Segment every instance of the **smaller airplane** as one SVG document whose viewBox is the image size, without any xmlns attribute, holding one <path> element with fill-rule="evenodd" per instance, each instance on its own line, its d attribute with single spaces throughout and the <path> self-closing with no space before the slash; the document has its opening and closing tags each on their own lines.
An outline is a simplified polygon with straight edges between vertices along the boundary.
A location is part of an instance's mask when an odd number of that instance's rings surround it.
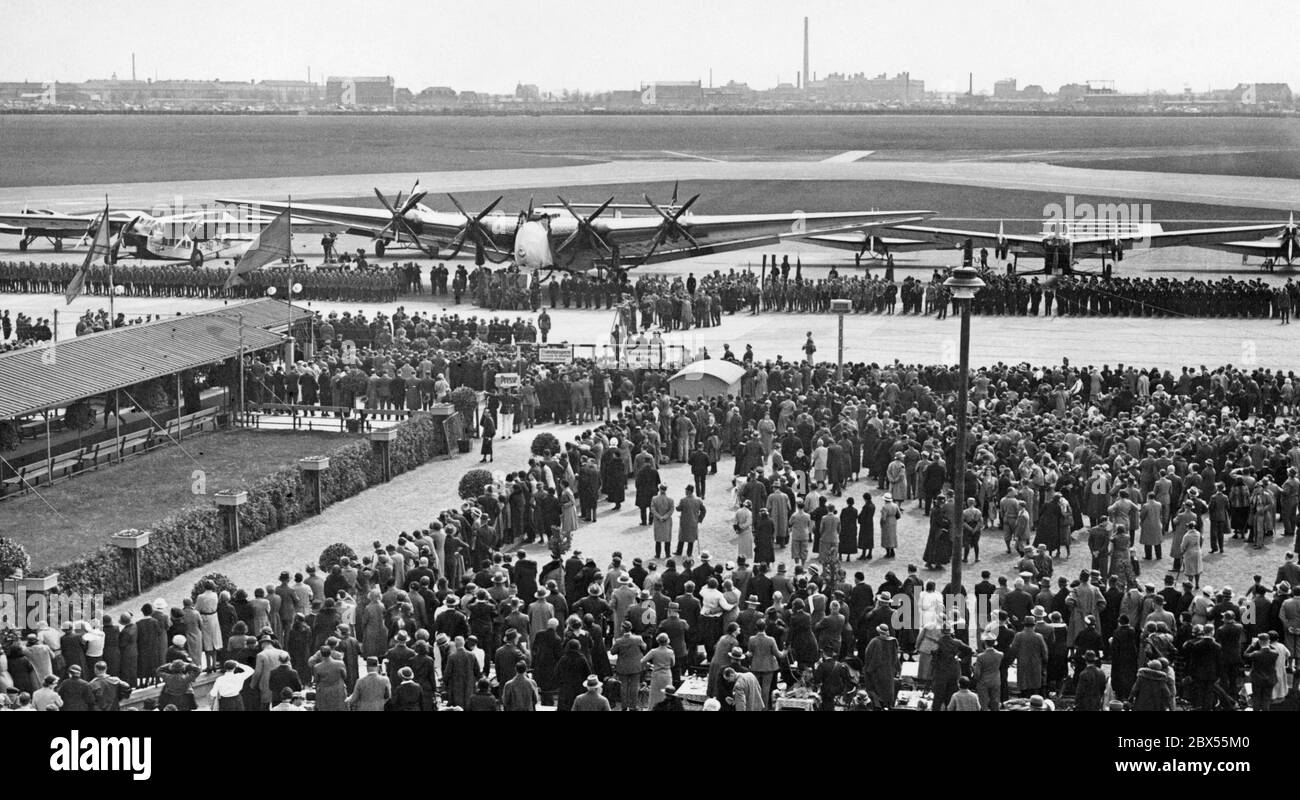
<svg viewBox="0 0 1300 800">
<path fill-rule="evenodd" d="M 1233 241 L 1212 243 L 1203 246 L 1208 248 L 1242 255 L 1244 257 L 1256 256 L 1285 262 L 1290 267 L 1295 261 L 1300 260 L 1300 224 L 1296 224 L 1293 211 L 1287 224 L 1272 235 L 1259 240 Z"/>
<path fill-rule="evenodd" d="M 998 259 L 1043 258 L 1044 269 L 1021 273 L 1070 274 L 1079 259 L 1100 258 L 1104 269 L 1107 260 L 1123 261 L 1125 251 L 1172 246 L 1193 246 L 1283 258 L 1300 257 L 1300 236 L 1293 218 L 1289 224 L 1271 223 L 1240 226 L 1165 231 L 1156 223 L 1122 223 L 1090 220 L 1070 221 L 1047 221 L 1041 234 L 1007 234 L 1001 222 L 996 233 L 914 225 L 888 225 L 886 231 L 920 236 L 925 238 L 899 238 L 878 236 L 867 230 L 840 232 L 800 237 L 805 241 L 827 247 L 857 251 L 859 255 L 935 249 L 948 245 L 963 249 L 963 261 L 971 263 L 975 247 L 992 247 Z M 1250 234 L 1272 234 L 1272 238 L 1256 241 L 1240 241 L 1239 237 Z"/>
<path fill-rule="evenodd" d="M 200 267 L 207 259 L 236 257 L 244 251 L 260 229 L 274 218 L 266 215 L 237 216 L 224 209 L 211 208 L 177 214 L 158 216 L 139 210 L 116 210 L 108 212 L 116 258 L 135 258 L 145 260 L 186 261 Z M 78 245 L 88 244 L 103 213 L 69 214 L 46 210 L 25 210 L 18 213 L 0 214 L 0 234 L 20 235 L 19 250 L 25 252 L 37 239 L 48 239 L 56 253 L 64 252 L 65 240 L 75 240 Z M 331 229 L 332 227 L 300 220 L 295 223 L 295 232 L 308 233 Z"/>
</svg>

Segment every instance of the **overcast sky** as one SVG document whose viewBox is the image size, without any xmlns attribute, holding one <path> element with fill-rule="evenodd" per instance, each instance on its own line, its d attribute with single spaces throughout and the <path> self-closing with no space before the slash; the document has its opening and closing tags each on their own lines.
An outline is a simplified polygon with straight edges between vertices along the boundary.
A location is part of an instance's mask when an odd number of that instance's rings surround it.
<svg viewBox="0 0 1300 800">
<path fill-rule="evenodd" d="M 126 4 L 72 0 L 2 0 L 9 33 L 0 52 L 0 80 L 77 80 L 131 75 L 131 52 L 136 52 L 138 77 L 248 80 L 319 77 L 323 75 L 393 75 L 399 85 L 417 91 L 432 84 L 496 92 L 511 92 L 517 82 L 535 83 L 545 90 L 635 88 L 644 80 L 708 80 L 711 67 L 715 85 L 736 79 L 759 89 L 793 81 L 802 59 L 802 17 L 810 16 L 812 72 L 910 72 L 930 89 L 965 90 L 968 72 L 974 72 L 976 90 L 990 90 L 994 80 L 1010 76 L 1054 90 L 1062 83 L 1112 79 L 1120 91 L 1226 88 L 1241 82 L 1287 82 L 1300 89 L 1300 60 L 1294 56 L 1295 7 L 1286 0 L 1125 2 L 1121 0 L 1051 3 L 1015 0 L 985 3 L 956 0 L 775 2 L 771 0 L 657 0 L 602 2 L 507 0 L 450 3 L 442 0 L 226 0 L 210 3 L 134 0 Z"/>
</svg>

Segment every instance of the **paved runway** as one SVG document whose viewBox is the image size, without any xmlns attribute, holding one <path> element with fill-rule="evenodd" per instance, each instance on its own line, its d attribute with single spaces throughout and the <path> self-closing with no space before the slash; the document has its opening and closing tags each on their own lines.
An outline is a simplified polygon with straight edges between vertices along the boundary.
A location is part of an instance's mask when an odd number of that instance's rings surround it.
<svg viewBox="0 0 1300 800">
<path fill-rule="evenodd" d="M 0 208 L 21 208 L 23 204 L 60 209 L 86 206 L 107 194 L 115 207 L 148 208 L 180 198 L 188 205 L 207 204 L 218 198 L 281 199 L 289 195 L 302 199 L 365 195 L 372 186 L 407 186 L 416 176 L 432 192 L 489 191 L 557 186 L 709 180 L 894 180 L 1153 200 L 1195 202 L 1286 211 L 1300 208 L 1300 180 L 1289 179 L 1085 169 L 1034 163 L 978 161 L 964 162 L 889 161 L 868 159 L 852 162 L 615 161 L 588 165 L 520 169 L 347 175 L 68 186 L 0 188 Z"/>
</svg>

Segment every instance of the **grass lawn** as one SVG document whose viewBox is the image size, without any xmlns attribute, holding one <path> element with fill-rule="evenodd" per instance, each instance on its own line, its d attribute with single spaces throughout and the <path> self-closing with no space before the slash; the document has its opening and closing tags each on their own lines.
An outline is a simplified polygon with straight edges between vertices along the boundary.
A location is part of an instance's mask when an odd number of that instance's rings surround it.
<svg viewBox="0 0 1300 800">
<path fill-rule="evenodd" d="M 328 452 L 344 434 L 229 430 L 185 440 L 180 447 L 167 447 L 39 489 L 40 497 L 33 493 L 0 502 L 0 533 L 21 543 L 31 555 L 34 568 L 61 564 L 105 542 L 109 535 L 125 528 L 146 528 L 187 505 L 212 501 L 202 496 L 238 486 L 294 462 L 300 457 Z"/>
</svg>

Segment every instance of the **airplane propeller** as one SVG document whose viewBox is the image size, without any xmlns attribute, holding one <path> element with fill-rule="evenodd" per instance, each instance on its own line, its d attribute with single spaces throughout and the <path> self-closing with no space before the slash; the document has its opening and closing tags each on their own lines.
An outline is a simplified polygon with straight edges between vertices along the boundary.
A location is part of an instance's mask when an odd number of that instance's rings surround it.
<svg viewBox="0 0 1300 800">
<path fill-rule="evenodd" d="M 405 217 L 408 212 L 414 209 L 428 193 L 424 191 L 417 191 L 420 180 L 416 179 L 410 194 L 403 203 L 403 194 L 400 190 L 391 204 L 377 187 L 373 189 L 376 196 L 393 217 L 378 233 L 377 238 L 384 240 L 391 229 L 393 240 L 400 240 L 404 235 L 410 238 L 421 252 L 435 257 L 436 253 L 425 247 Z"/>
<path fill-rule="evenodd" d="M 500 255 L 500 250 L 487 230 L 482 224 L 482 220 L 495 209 L 504 197 L 499 196 L 476 216 L 471 216 L 453 196 L 448 193 L 448 197 L 458 210 L 466 218 L 466 223 L 450 244 L 452 250 L 451 257 L 458 255 L 467 241 L 472 241 L 475 247 L 475 264 L 481 266 L 488 260 L 498 263 L 505 259 L 490 259 L 486 254 L 487 247 Z"/>
<path fill-rule="evenodd" d="M 584 242 L 588 247 L 608 253 L 612 252 L 611 246 L 602 238 L 593 225 L 594 220 L 602 214 L 614 200 L 612 196 L 587 217 L 580 216 L 564 198 L 557 195 L 557 199 L 576 220 L 577 226 L 572 234 L 563 241 L 555 250 L 557 254 L 566 250 L 572 245 L 580 241 Z"/>
<path fill-rule="evenodd" d="M 679 221 L 694 203 L 700 198 L 699 194 L 694 195 L 670 215 L 644 193 L 643 198 L 663 219 L 651 241 L 650 247 L 642 258 L 641 263 L 645 263 L 664 242 L 681 238 L 685 238 L 696 248 L 700 247 L 699 243 Z"/>
<path fill-rule="evenodd" d="M 1297 256 L 1297 239 L 1300 239 L 1300 229 L 1295 221 L 1294 212 L 1292 212 L 1282 234 L 1286 241 L 1284 258 L 1289 266 Z"/>
<path fill-rule="evenodd" d="M 521 213 L 518 225 L 521 225 L 531 220 L 534 213 L 534 197 L 530 195 L 528 206 L 526 211 Z"/>
</svg>

